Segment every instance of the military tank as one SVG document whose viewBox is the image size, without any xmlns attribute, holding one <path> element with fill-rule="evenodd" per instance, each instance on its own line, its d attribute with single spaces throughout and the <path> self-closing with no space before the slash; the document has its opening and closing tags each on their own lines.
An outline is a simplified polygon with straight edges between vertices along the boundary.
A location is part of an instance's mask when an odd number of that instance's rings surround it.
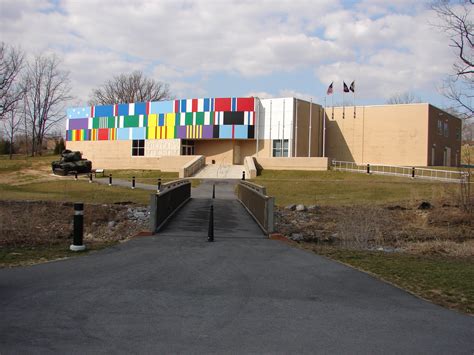
<svg viewBox="0 0 474 355">
<path fill-rule="evenodd" d="M 82 159 L 82 154 L 78 151 L 64 150 L 61 154 L 61 159 L 58 161 L 52 161 L 52 170 L 54 174 L 66 176 L 70 173 L 90 173 L 92 169 L 92 162 L 86 159 Z"/>
</svg>

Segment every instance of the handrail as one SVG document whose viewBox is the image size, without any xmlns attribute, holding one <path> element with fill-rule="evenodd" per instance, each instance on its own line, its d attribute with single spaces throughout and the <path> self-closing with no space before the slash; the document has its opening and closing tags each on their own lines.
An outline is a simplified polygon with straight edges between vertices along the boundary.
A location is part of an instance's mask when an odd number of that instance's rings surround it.
<svg viewBox="0 0 474 355">
<path fill-rule="evenodd" d="M 265 234 L 271 234 L 274 230 L 274 197 L 267 196 L 265 187 L 245 181 L 240 181 L 237 187 L 237 193 L 238 199 L 258 224 Z"/>
</svg>

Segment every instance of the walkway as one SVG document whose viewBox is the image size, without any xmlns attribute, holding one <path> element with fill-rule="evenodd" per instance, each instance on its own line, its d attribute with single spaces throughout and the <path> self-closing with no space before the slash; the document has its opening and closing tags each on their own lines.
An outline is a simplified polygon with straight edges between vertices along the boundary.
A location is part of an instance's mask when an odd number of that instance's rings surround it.
<svg viewBox="0 0 474 355">
<path fill-rule="evenodd" d="M 343 354 L 366 353 L 389 353 L 472 354 L 474 347 L 474 318 L 435 306 L 370 276 L 312 253 L 264 238 L 242 211 L 241 206 L 232 198 L 233 185 L 222 181 L 216 187 L 216 242 L 207 243 L 207 211 L 212 184 L 206 182 L 193 192 L 195 198 L 182 209 L 162 233 L 151 237 L 144 237 L 81 257 L 27 267 L 0 270 L 0 353 L 174 353 L 332 353 Z"/>
<path fill-rule="evenodd" d="M 242 179 L 242 172 L 246 170 L 244 165 L 230 165 L 208 164 L 201 170 L 193 176 L 194 178 L 207 179 Z"/>
</svg>

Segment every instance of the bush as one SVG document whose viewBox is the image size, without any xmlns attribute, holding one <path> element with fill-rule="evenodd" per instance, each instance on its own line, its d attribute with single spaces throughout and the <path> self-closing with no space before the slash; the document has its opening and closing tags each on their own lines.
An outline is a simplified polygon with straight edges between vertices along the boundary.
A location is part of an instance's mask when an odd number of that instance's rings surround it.
<svg viewBox="0 0 474 355">
<path fill-rule="evenodd" d="M 4 139 L 0 140 L 0 154 L 10 154 L 10 150 L 13 148 L 8 140 L 2 140 Z M 14 152 L 15 151 L 12 151 L 12 155 Z"/>
<path fill-rule="evenodd" d="M 57 154 L 61 154 L 65 149 L 65 145 L 64 140 L 62 137 L 58 142 L 57 140 L 55 146 L 54 150 L 54 154 L 59 155 Z"/>
</svg>

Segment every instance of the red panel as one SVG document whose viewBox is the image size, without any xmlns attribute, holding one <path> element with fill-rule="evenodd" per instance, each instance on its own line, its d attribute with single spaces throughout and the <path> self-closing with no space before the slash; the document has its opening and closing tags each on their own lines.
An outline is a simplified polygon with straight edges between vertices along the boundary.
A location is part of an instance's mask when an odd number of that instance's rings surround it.
<svg viewBox="0 0 474 355">
<path fill-rule="evenodd" d="M 197 112 L 198 110 L 198 99 L 192 99 L 192 112 Z"/>
<path fill-rule="evenodd" d="M 175 100 L 175 111 L 173 112 L 177 113 L 180 112 L 180 102 L 179 100 Z"/>
<path fill-rule="evenodd" d="M 237 111 L 254 111 L 254 98 L 237 98 Z"/>
<path fill-rule="evenodd" d="M 146 102 L 146 115 L 149 115 L 150 109 L 151 102 L 150 104 L 150 102 Z"/>
<path fill-rule="evenodd" d="M 231 111 L 231 102 L 232 102 L 231 98 L 216 98 L 215 101 L 215 111 Z"/>
<path fill-rule="evenodd" d="M 76 141 L 80 141 L 81 139 L 81 131 L 79 130 L 76 130 L 72 132 L 75 132 L 75 139 Z"/>
<path fill-rule="evenodd" d="M 109 132 L 110 131 L 106 128 L 101 128 L 103 129 L 98 129 L 98 140 L 108 140 Z"/>
</svg>

